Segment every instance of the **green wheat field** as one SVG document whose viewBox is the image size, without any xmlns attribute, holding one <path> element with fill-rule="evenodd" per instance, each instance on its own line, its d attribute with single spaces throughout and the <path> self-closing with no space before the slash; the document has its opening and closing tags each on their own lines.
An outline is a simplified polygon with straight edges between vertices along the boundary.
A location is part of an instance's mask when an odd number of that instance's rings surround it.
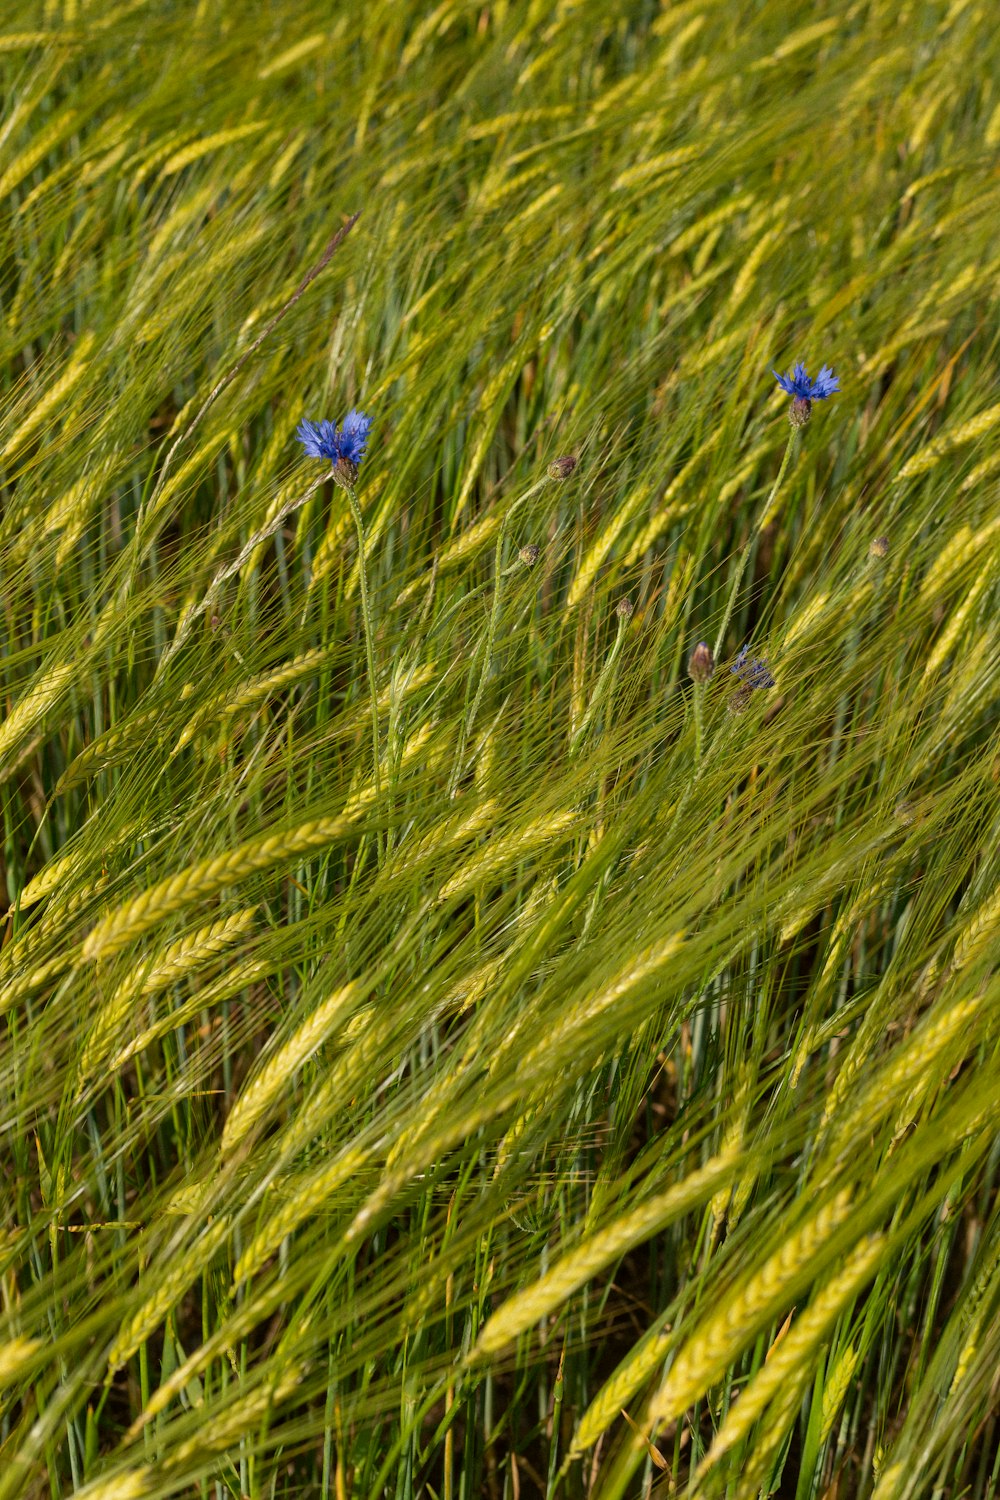
<svg viewBox="0 0 1000 1500">
<path fill-rule="evenodd" d="M 1000 29 L 988 0 L 10 0 L 0 15 L 0 773 L 4 899 L 0 968 L 0 1500 L 327 1500 L 759 1500 L 982 1500 L 1000 1491 Z M 360 465 L 308 456 L 295 429 L 357 411 L 372 422 Z M 840 381 L 802 427 L 776 378 L 799 361 Z"/>
</svg>

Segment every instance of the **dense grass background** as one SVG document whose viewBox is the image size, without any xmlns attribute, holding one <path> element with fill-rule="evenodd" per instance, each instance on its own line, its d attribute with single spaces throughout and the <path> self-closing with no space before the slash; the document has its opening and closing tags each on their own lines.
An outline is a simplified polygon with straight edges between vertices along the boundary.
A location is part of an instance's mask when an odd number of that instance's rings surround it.
<svg viewBox="0 0 1000 1500">
<path fill-rule="evenodd" d="M 7 912 L 1 956 L 0 1497 L 477 1496 L 985 1497 L 999 1491 L 998 1010 L 998 354 L 1000 42 L 987 0 L 469 0 L 235 3 L 231 0 L 10 0 L 0 34 L 2 788 Z M 359 486 L 374 620 L 382 795 L 375 798 L 356 531 L 343 495 L 293 441 L 300 416 L 339 418 L 355 404 L 375 419 Z M 788 403 L 769 369 L 833 364 L 843 392 L 813 411 L 764 528 L 754 530 L 786 449 Z M 718 632 L 740 548 L 752 543 L 697 745 L 690 648 Z M 729 662 L 746 639 L 777 681 L 735 713 Z M 350 215 L 362 217 L 258 350 L 249 351 Z M 503 537 L 497 649 L 486 652 L 501 523 L 525 492 Z M 579 455 L 570 479 L 546 478 L 549 460 Z"/>
</svg>

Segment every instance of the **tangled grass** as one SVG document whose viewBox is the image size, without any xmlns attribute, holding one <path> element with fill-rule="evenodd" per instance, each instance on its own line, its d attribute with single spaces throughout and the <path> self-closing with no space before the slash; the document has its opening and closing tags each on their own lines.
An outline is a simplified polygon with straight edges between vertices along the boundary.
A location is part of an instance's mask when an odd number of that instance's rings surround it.
<svg viewBox="0 0 1000 1500">
<path fill-rule="evenodd" d="M 1000 48 L 986 0 L 634 0 L 372 0 L 364 6 L 188 0 L 11 0 L 2 31 L 0 437 L 5 928 L 0 960 L 3 1204 L 0 1342 L 0 1497 L 567 1497 L 984 1497 L 998 1493 L 1000 1332 L 997 633 L 1000 547 L 996 305 Z M 366 563 L 345 493 L 293 441 L 301 417 L 339 419 L 353 406 L 374 421 L 356 487 Z M 798 360 L 833 365 L 842 384 L 786 450 L 788 399 L 769 374 Z M 687 676 L 691 648 L 720 635 L 715 675 Z M 367 664 L 362 582 L 369 590 L 374 673 Z M 760 669 L 727 670 L 746 641 Z"/>
</svg>

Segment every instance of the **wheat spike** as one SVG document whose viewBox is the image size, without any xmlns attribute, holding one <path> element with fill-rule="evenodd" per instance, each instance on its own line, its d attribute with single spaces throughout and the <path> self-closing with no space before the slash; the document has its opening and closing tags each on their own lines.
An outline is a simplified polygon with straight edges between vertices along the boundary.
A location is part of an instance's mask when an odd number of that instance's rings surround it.
<svg viewBox="0 0 1000 1500">
<path fill-rule="evenodd" d="M 132 971 L 101 1007 L 80 1061 L 80 1087 L 105 1063 L 110 1043 L 133 1011 L 137 1001 L 147 998 L 176 982 L 219 955 L 250 928 L 258 908 L 254 906 L 209 924 L 170 945 L 159 955 L 154 955 L 137 971 Z M 167 1030 L 179 1025 L 176 1013 L 168 1018 Z M 131 1055 L 135 1047 L 127 1046 L 118 1054 L 119 1058 Z M 205 1004 L 202 996 L 198 1006 Z"/>
<path fill-rule="evenodd" d="M 859 1354 L 856 1348 L 849 1344 L 841 1351 L 834 1366 L 828 1373 L 824 1383 L 821 1413 L 821 1429 L 820 1444 L 825 1443 L 830 1434 L 842 1406 L 859 1360 Z"/>
<path fill-rule="evenodd" d="M 82 957 L 88 962 L 117 953 L 136 938 L 178 911 L 209 898 L 228 886 L 257 872 L 335 843 L 347 833 L 353 820 L 349 813 L 335 817 L 318 819 L 291 830 L 259 840 L 250 840 L 225 853 L 198 862 L 175 875 L 159 881 L 138 897 L 113 911 L 96 925 L 84 943 Z"/>
<path fill-rule="evenodd" d="M 274 972 L 274 963 L 262 960 L 247 962 L 235 968 L 229 967 L 221 978 L 213 983 L 201 986 L 185 1001 L 159 1016 L 147 1027 L 130 1040 L 109 1060 L 108 1067 L 112 1071 L 121 1067 L 134 1055 L 142 1051 L 154 1041 L 184 1024 L 210 1007 L 269 978 Z"/>
<path fill-rule="evenodd" d="M 350 982 L 322 1001 L 250 1083 L 235 1103 L 226 1121 L 221 1142 L 221 1152 L 230 1152 L 255 1126 L 309 1058 L 354 1007 L 363 992 L 358 983 Z"/>
<path fill-rule="evenodd" d="M 671 1330 L 667 1327 L 639 1344 L 603 1386 L 582 1416 L 573 1437 L 571 1451 L 575 1455 L 586 1451 L 605 1433 L 634 1395 L 662 1363 L 671 1345 Z"/>
<path fill-rule="evenodd" d="M 596 576 L 618 537 L 652 496 L 652 485 L 637 485 L 624 504 L 618 507 L 582 560 L 570 588 L 567 598 L 567 609 L 573 609 L 585 598 Z"/>
<path fill-rule="evenodd" d="M 44 716 L 60 699 L 75 677 L 78 669 L 75 664 L 61 663 L 50 668 L 32 687 L 25 698 L 18 703 L 0 726 L 0 762 L 17 747 L 22 749 L 21 743 L 29 732 L 35 729 Z M 4 769 L 5 775 L 13 770 L 17 762 L 15 757 Z"/>
<path fill-rule="evenodd" d="M 724 1152 L 702 1168 L 624 1216 L 565 1255 L 533 1285 L 509 1298 L 487 1322 L 473 1351 L 472 1358 L 480 1358 L 497 1352 L 551 1312 L 587 1281 L 679 1215 L 690 1212 L 716 1189 L 721 1182 L 732 1180 L 736 1152 Z"/>
<path fill-rule="evenodd" d="M 81 334 L 61 376 L 47 388 L 28 414 L 7 440 L 0 456 L 9 460 L 26 441 L 44 424 L 50 413 L 64 405 L 67 396 L 85 376 L 96 337 L 88 331 Z"/>
<path fill-rule="evenodd" d="M 933 675 L 942 665 L 953 650 L 960 635 L 970 616 L 976 608 L 983 593 L 994 571 L 993 559 L 988 559 L 960 604 L 955 610 L 925 663 L 923 676 L 925 680 Z"/>
<path fill-rule="evenodd" d="M 697 1334 L 680 1350 L 661 1388 L 652 1399 L 648 1413 L 650 1423 L 665 1423 L 682 1415 L 710 1386 L 716 1383 L 769 1316 L 787 1299 L 789 1288 L 809 1266 L 824 1243 L 847 1218 L 851 1209 L 852 1192 L 845 1189 L 817 1212 L 780 1250 L 770 1257 L 753 1278 L 728 1297 L 720 1310 L 708 1317 Z"/>
<path fill-rule="evenodd" d="M 443 901 L 469 893 L 484 879 L 498 875 L 509 865 L 535 848 L 560 838 L 576 825 L 579 815 L 575 810 L 565 810 L 532 821 L 519 828 L 492 839 L 469 859 L 439 890 L 439 899 Z"/>
<path fill-rule="evenodd" d="M 519 1065 L 524 1077 L 530 1077 L 535 1067 L 549 1057 L 564 1050 L 569 1054 L 573 1038 L 581 1030 L 619 1003 L 630 991 L 652 978 L 670 963 L 685 941 L 684 932 L 671 932 L 633 957 L 621 972 L 574 1005 L 572 1012 L 549 1032 L 547 1036 L 524 1056 Z M 491 1059 L 490 1072 L 494 1073 L 506 1063 L 508 1050 L 516 1034 L 512 1030 Z"/>
<path fill-rule="evenodd" d="M 44 1347 L 43 1341 L 25 1336 L 17 1336 L 0 1346 L 0 1388 L 23 1376 L 25 1363 Z"/>
<path fill-rule="evenodd" d="M 698 1482 L 733 1446 L 744 1438 L 765 1409 L 817 1351 L 830 1327 L 844 1308 L 872 1276 L 885 1252 L 887 1242 L 884 1236 L 876 1235 L 860 1245 L 849 1258 L 844 1268 L 819 1291 L 804 1314 L 799 1318 L 731 1408 L 698 1471 Z"/>
<path fill-rule="evenodd" d="M 76 126 L 79 116 L 79 109 L 66 105 L 49 123 L 34 133 L 32 143 L 11 161 L 0 178 L 0 200 L 5 200 L 32 171 Z"/>
<path fill-rule="evenodd" d="M 126 1363 L 159 1326 L 165 1316 L 199 1273 L 205 1270 L 214 1255 L 227 1239 L 230 1229 L 229 1216 L 221 1216 L 207 1226 L 183 1254 L 158 1268 L 159 1280 L 151 1295 L 125 1323 L 114 1342 L 108 1356 L 108 1371 L 116 1370 Z"/>
<path fill-rule="evenodd" d="M 78 865 L 78 857 L 73 854 L 57 857 L 44 867 L 21 891 L 19 901 L 20 909 L 23 911 L 42 899 L 63 883 Z M 8 916 L 14 909 L 14 903 L 8 910 Z"/>
<path fill-rule="evenodd" d="M 625 566 L 629 567 L 651 547 L 676 519 L 682 518 L 692 507 L 693 502 L 677 504 L 677 498 L 688 482 L 695 469 L 704 461 L 718 441 L 718 431 L 710 436 L 706 442 L 682 467 L 670 482 L 655 509 L 655 513 L 644 529 L 629 548 L 625 558 Z"/>
<path fill-rule="evenodd" d="M 982 997 L 956 1002 L 950 1007 L 928 1017 L 904 1047 L 898 1049 L 889 1062 L 876 1077 L 867 1093 L 840 1123 L 835 1141 L 847 1141 L 862 1119 L 870 1122 L 875 1111 L 880 1118 L 904 1092 L 908 1092 L 914 1078 L 929 1074 L 932 1063 L 962 1032 L 966 1032 L 966 1044 L 971 1046 L 974 1033 L 973 1023 L 982 1017 Z M 852 1091 L 857 1073 L 864 1063 L 868 1047 L 852 1052 L 834 1083 L 822 1116 L 824 1127 L 833 1116 L 844 1097 Z"/>
<path fill-rule="evenodd" d="M 139 1468 L 105 1478 L 92 1481 L 76 1492 L 76 1500 L 140 1500 L 144 1496 L 151 1493 L 155 1486 L 155 1479 L 152 1469 L 145 1464 Z"/>
<path fill-rule="evenodd" d="M 142 995 L 148 996 L 174 983 L 220 954 L 251 928 L 258 909 L 255 905 L 208 924 L 172 944 L 159 956 L 154 958 L 142 986 Z"/>
<path fill-rule="evenodd" d="M 349 1147 L 327 1166 L 303 1176 L 280 1210 L 255 1234 L 237 1262 L 233 1275 L 234 1286 L 252 1277 L 286 1237 L 292 1233 L 306 1218 L 320 1210 L 331 1196 L 370 1162 L 372 1153 L 362 1148 Z"/>
<path fill-rule="evenodd" d="M 957 940 L 950 965 L 950 971 L 958 971 L 979 959 L 987 947 L 992 947 L 994 931 L 1000 919 L 1000 885 L 977 910 L 970 922 L 964 927 Z"/>
<path fill-rule="evenodd" d="M 203 1454 L 220 1452 L 239 1443 L 240 1439 L 259 1429 L 262 1419 L 297 1389 L 308 1374 L 309 1365 L 304 1362 L 295 1362 L 276 1379 L 271 1375 L 255 1390 L 226 1406 L 222 1412 L 215 1413 L 211 1422 L 200 1426 L 195 1435 L 178 1444 L 171 1452 L 171 1465 L 178 1467 L 196 1460 Z"/>
</svg>

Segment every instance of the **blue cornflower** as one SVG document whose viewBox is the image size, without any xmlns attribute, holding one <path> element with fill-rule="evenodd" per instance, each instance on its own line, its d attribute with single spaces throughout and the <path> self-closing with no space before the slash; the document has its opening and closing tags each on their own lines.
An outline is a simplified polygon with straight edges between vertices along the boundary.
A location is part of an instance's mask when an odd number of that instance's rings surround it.
<svg viewBox="0 0 1000 1500">
<path fill-rule="evenodd" d="M 801 427 L 810 419 L 812 401 L 826 399 L 839 391 L 839 378 L 834 375 L 831 368 L 824 364 L 814 380 L 810 380 L 805 365 L 798 361 L 794 367 L 791 376 L 783 375 L 772 369 L 772 373 L 782 388 L 794 398 L 790 414 L 792 426 Z"/>
<path fill-rule="evenodd" d="M 296 436 L 302 444 L 308 456 L 328 459 L 339 473 L 351 482 L 356 478 L 357 469 L 364 455 L 372 419 L 353 408 L 346 417 L 340 430 L 332 422 L 325 420 L 316 423 L 303 419 L 296 430 Z"/>
<path fill-rule="evenodd" d="M 776 684 L 765 660 L 749 655 L 749 644 L 744 644 L 730 668 L 730 672 L 738 677 L 743 685 L 743 690 L 747 696 L 755 690 L 761 688 L 769 688 Z"/>
</svg>

